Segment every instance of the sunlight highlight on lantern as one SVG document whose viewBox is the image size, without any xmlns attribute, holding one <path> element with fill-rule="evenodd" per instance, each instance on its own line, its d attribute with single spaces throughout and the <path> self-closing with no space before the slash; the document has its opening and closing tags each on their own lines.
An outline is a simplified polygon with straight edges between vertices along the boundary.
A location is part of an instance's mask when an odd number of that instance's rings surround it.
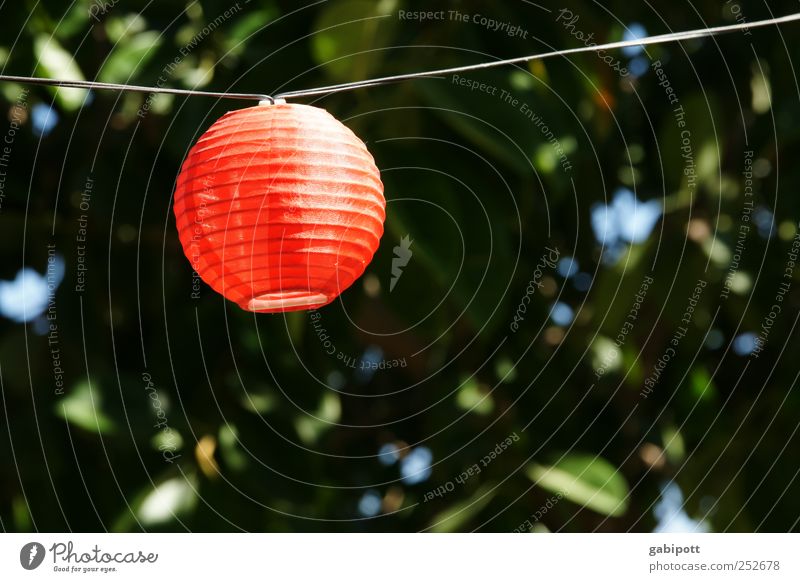
<svg viewBox="0 0 800 582">
<path fill-rule="evenodd" d="M 307 105 L 276 103 L 229 112 L 213 124 L 190 150 L 177 181 L 174 204 L 178 232 L 185 254 L 201 278 L 219 293 L 248 311 L 277 312 L 318 308 L 332 301 L 361 275 L 377 249 L 383 230 L 385 203 L 380 174 L 363 142 L 325 110 Z"/>
</svg>

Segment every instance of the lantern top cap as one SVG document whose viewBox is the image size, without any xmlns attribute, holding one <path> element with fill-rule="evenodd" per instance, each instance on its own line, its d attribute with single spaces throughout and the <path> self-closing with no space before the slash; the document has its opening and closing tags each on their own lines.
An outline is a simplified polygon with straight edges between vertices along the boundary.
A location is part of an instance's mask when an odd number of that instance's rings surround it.
<svg viewBox="0 0 800 582">
<path fill-rule="evenodd" d="M 269 97 L 268 99 L 264 99 L 259 101 L 258 104 L 261 106 L 266 105 L 285 104 L 286 100 L 282 98 L 277 98 Z"/>
</svg>

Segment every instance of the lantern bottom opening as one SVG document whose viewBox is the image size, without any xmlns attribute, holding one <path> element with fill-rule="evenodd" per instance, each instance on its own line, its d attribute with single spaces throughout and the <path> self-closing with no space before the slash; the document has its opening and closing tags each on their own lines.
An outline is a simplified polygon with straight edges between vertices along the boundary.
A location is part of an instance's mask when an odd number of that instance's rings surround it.
<svg viewBox="0 0 800 582">
<path fill-rule="evenodd" d="M 248 310 L 256 312 L 269 311 L 281 311 L 309 309 L 327 304 L 330 300 L 327 295 L 319 293 L 312 293 L 305 291 L 295 291 L 291 292 L 277 292 L 264 294 L 250 299 L 244 307 Z"/>
</svg>

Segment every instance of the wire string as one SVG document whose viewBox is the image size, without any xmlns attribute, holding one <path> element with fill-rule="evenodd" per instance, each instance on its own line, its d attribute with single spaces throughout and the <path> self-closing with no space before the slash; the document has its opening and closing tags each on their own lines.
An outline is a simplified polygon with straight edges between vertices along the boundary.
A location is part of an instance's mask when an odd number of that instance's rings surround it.
<svg viewBox="0 0 800 582">
<path fill-rule="evenodd" d="M 245 93 L 218 92 L 159 87 L 142 86 L 79 80 L 63 80 L 35 77 L 0 75 L 0 81 L 16 82 L 37 85 L 43 85 L 69 88 L 92 89 L 127 91 L 145 93 L 159 93 L 192 96 L 200 96 L 235 99 L 265 101 L 274 102 L 273 98 L 267 94 Z"/>
<path fill-rule="evenodd" d="M 517 64 L 554 57 L 589 52 L 594 52 L 638 46 L 658 44 L 713 36 L 742 30 L 786 23 L 800 20 L 800 13 L 765 20 L 673 33 L 651 36 L 633 40 L 613 42 L 600 45 L 591 45 L 502 60 L 408 74 L 401 74 L 360 81 L 331 85 L 312 89 L 282 92 L 274 97 L 288 99 L 302 97 L 324 95 L 418 78 L 447 76 L 452 74 L 475 71 L 504 66 Z"/>
<path fill-rule="evenodd" d="M 230 99 L 255 100 L 262 102 L 274 103 L 276 99 L 292 99 L 330 94 L 421 78 L 439 77 L 455 74 L 530 62 L 560 56 L 666 43 L 707 37 L 744 30 L 788 23 L 800 20 L 800 12 L 790 15 L 763 20 L 652 36 L 631 40 L 614 42 L 598 45 L 590 45 L 507 59 L 448 68 L 388 76 L 309 89 L 281 92 L 273 97 L 265 94 L 249 93 L 220 92 L 120 84 L 78 80 L 71 80 L 5 75 L 0 75 L 0 81 L 73 88 L 110 90 L 146 93 L 160 93 L 191 96 L 201 96 Z"/>
</svg>

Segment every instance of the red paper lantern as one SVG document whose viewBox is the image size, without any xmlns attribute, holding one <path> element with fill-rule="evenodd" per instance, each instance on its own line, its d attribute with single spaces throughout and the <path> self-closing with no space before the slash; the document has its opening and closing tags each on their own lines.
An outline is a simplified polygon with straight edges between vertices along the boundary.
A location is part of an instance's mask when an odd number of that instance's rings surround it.
<svg viewBox="0 0 800 582">
<path fill-rule="evenodd" d="M 318 308 L 332 301 L 361 275 L 377 250 L 385 216 L 385 201 L 379 172 L 364 143 L 348 128 L 322 109 L 299 104 L 275 103 L 230 112 L 214 123 L 190 150 L 177 181 L 174 206 L 179 237 L 185 253 L 197 273 L 212 288 L 247 311 L 278 312 Z"/>
</svg>

